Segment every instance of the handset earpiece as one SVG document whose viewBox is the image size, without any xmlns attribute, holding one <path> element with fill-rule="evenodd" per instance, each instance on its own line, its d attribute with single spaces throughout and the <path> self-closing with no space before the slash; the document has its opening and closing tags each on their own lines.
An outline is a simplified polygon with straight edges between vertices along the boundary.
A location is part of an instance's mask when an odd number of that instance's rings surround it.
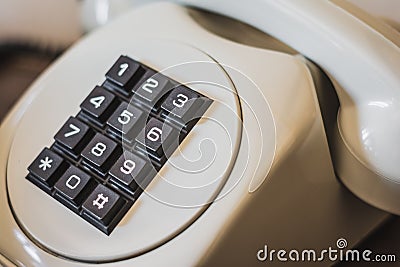
<svg viewBox="0 0 400 267">
<path fill-rule="evenodd" d="M 400 35 L 393 30 L 390 40 L 386 38 L 379 32 L 338 6 L 342 1 L 333 2 L 329 1 L 254 0 L 247 3 L 224 0 L 219 1 L 207 0 L 178 0 L 179 3 L 204 9 L 241 20 L 281 40 L 318 64 L 344 89 L 337 89 L 341 107 L 337 119 L 338 132 L 334 154 L 335 168 L 341 179 L 350 190 L 368 203 L 390 212 L 400 214 L 400 150 L 398 146 L 400 139 L 400 49 L 395 43 L 400 44 Z M 374 21 L 371 16 L 368 21 Z"/>
</svg>

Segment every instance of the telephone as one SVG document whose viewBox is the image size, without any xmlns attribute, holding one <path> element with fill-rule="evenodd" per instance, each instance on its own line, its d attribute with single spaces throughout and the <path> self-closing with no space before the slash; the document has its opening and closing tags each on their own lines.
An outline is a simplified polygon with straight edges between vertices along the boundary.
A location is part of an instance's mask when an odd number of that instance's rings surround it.
<svg viewBox="0 0 400 267">
<path fill-rule="evenodd" d="M 258 265 L 257 252 L 266 245 L 277 248 L 327 248 L 344 236 L 348 247 L 353 247 L 391 214 L 400 214 L 399 152 L 395 145 L 400 132 L 397 122 L 400 81 L 400 34 L 346 2 L 341 0 L 327 1 L 254 0 L 250 2 L 181 0 L 149 3 L 130 11 L 84 37 L 64 53 L 30 88 L 5 119 L 0 129 L 0 206 L 3 214 L 0 223 L 0 263 L 12 266 L 88 266 L 96 264 L 107 266 L 127 266 Z M 206 13 L 195 8 L 219 14 Z"/>
</svg>

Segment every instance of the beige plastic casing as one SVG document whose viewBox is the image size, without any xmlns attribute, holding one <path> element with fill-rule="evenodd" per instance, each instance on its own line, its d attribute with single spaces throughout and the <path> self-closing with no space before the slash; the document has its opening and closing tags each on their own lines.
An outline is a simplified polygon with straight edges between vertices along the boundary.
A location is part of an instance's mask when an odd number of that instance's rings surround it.
<svg viewBox="0 0 400 267">
<path fill-rule="evenodd" d="M 226 185 L 231 186 L 241 174 L 241 170 L 246 169 L 245 174 L 229 194 L 210 205 L 206 211 L 181 233 L 161 246 L 142 255 L 114 262 L 115 266 L 147 265 L 152 266 L 185 266 L 198 264 L 206 260 L 210 262 L 233 261 L 237 263 L 256 261 L 256 252 L 266 243 L 276 247 L 331 247 L 338 237 L 345 236 L 350 245 L 354 245 L 372 229 L 385 219 L 387 215 L 366 205 L 349 194 L 337 181 L 333 171 L 311 76 L 302 58 L 236 44 L 208 33 L 194 22 L 183 7 L 164 3 L 146 7 L 128 14 L 119 20 L 93 34 L 69 51 L 38 80 L 8 116 L 0 129 L 1 145 L 0 186 L 1 190 L 0 207 L 4 216 L 0 223 L 0 234 L 5 242 L 0 243 L 0 252 L 12 262 L 35 266 L 82 266 L 86 264 L 57 257 L 29 239 L 16 223 L 8 204 L 6 185 L 6 171 L 7 167 L 10 147 L 21 119 L 40 91 L 56 90 L 45 86 L 46 76 L 65 75 L 56 71 L 68 67 L 72 70 L 77 70 L 76 65 L 68 65 L 75 54 L 82 49 L 96 47 L 96 43 L 112 36 L 125 33 L 122 29 L 129 26 L 130 33 L 136 38 L 152 38 L 157 31 L 157 39 L 172 40 L 200 48 L 222 66 L 232 82 L 241 100 L 243 126 L 251 138 L 240 147 L 237 159 Z M 275 124 L 258 124 L 254 117 L 263 118 L 269 111 L 263 98 L 268 100 Z M 247 77 L 257 85 L 260 91 L 249 90 Z M 157 20 L 153 23 L 146 18 L 156 16 Z M 267 162 L 273 158 L 272 170 Z M 7 179 L 24 179 L 24 177 L 7 177 Z M 245 76 L 234 70 L 239 69 Z M 274 126 L 277 131 L 272 135 Z M 247 162 L 249 154 L 251 160 Z"/>
</svg>

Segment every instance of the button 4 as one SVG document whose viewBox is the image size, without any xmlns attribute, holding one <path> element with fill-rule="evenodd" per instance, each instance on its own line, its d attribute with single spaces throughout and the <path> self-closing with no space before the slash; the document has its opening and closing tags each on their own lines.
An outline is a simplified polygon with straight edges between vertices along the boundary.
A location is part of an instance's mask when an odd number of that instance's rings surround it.
<svg viewBox="0 0 400 267">
<path fill-rule="evenodd" d="M 96 123 L 102 125 L 112 113 L 115 106 L 116 101 L 116 96 L 110 92 L 100 86 L 96 86 L 86 99 L 84 100 L 80 106 L 85 115 L 90 119 Z"/>
</svg>

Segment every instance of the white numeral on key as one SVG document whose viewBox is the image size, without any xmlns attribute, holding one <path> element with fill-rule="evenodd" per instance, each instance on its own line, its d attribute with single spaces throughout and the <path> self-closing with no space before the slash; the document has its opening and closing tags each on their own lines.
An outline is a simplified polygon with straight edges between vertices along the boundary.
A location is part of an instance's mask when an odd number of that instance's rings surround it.
<svg viewBox="0 0 400 267">
<path fill-rule="evenodd" d="M 153 90 L 151 89 L 154 89 L 158 87 L 159 83 L 158 81 L 152 78 L 149 78 L 145 83 L 141 88 L 151 94 L 153 93 Z"/>
<path fill-rule="evenodd" d="M 129 64 L 128 63 L 124 63 L 119 66 L 120 69 L 118 73 L 118 76 L 122 76 L 129 67 Z"/>
<path fill-rule="evenodd" d="M 147 139 L 149 139 L 151 141 L 155 142 L 159 140 L 162 134 L 162 130 L 156 127 L 152 127 L 154 128 L 151 128 L 147 135 Z"/>
<path fill-rule="evenodd" d="M 80 129 L 76 126 L 73 124 L 69 124 L 69 127 L 73 130 L 71 131 L 66 133 L 63 135 L 67 138 L 74 135 L 78 134 L 80 131 Z"/>
<path fill-rule="evenodd" d="M 104 102 L 105 98 L 104 96 L 97 96 L 99 97 L 94 97 L 90 99 L 90 102 L 96 109 L 100 107 L 103 102 Z"/>
<path fill-rule="evenodd" d="M 127 175 L 130 175 L 135 168 L 136 166 L 135 162 L 131 160 L 126 160 L 123 165 L 120 169 L 121 172 Z"/>
</svg>

